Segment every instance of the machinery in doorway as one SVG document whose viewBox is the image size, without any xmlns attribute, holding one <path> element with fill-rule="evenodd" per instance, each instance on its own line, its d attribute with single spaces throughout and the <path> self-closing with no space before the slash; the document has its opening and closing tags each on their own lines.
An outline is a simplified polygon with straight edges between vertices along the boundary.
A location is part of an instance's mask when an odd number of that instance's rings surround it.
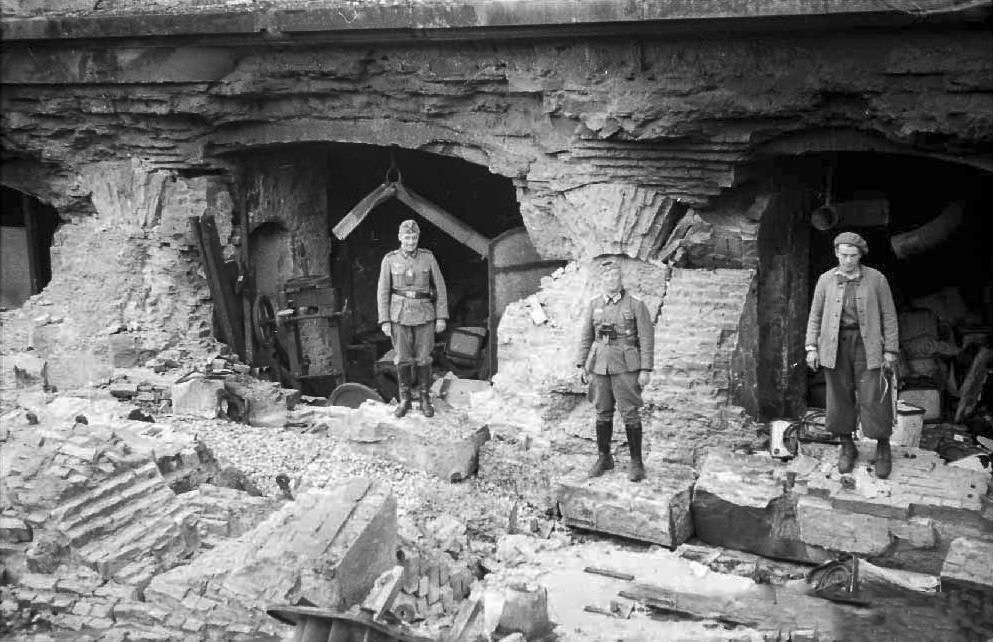
<svg viewBox="0 0 993 642">
<path fill-rule="evenodd" d="M 376 391 L 360 383 L 348 381 L 345 354 L 342 349 L 341 334 L 341 320 L 348 312 L 348 300 L 339 309 L 337 292 L 328 276 L 303 276 L 287 279 L 280 290 L 277 303 L 265 294 L 256 294 L 252 308 L 252 322 L 254 338 L 260 348 L 257 360 L 271 377 L 290 387 L 298 389 L 305 395 L 328 398 L 329 403 L 356 407 L 367 399 L 383 400 Z"/>
</svg>

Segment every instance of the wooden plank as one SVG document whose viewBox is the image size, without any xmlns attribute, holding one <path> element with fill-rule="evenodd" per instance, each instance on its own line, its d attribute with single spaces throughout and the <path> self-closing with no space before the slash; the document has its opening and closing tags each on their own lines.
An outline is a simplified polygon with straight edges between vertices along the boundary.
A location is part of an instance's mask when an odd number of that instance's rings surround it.
<svg viewBox="0 0 993 642">
<path fill-rule="evenodd" d="M 344 240 L 368 215 L 377 206 L 396 195 L 396 188 L 394 183 L 383 183 L 367 195 L 344 216 L 333 229 L 334 235 L 340 240 Z"/>
<path fill-rule="evenodd" d="M 372 589 L 361 605 L 361 609 L 371 614 L 372 619 L 379 619 L 389 609 L 401 588 L 404 571 L 404 566 L 396 565 L 391 569 L 381 574 L 376 580 Z"/>
<path fill-rule="evenodd" d="M 982 347 L 975 357 L 960 390 L 960 399 L 956 412 L 954 422 L 959 423 L 974 412 L 987 377 L 987 372 L 993 355 L 993 351 L 986 347 Z"/>
<path fill-rule="evenodd" d="M 463 222 L 440 207 L 428 201 L 400 183 L 396 183 L 396 194 L 398 199 L 453 238 L 476 252 L 484 259 L 488 259 L 489 253 L 489 239 L 479 233 Z"/>
<path fill-rule="evenodd" d="M 634 575 L 610 569 L 589 566 L 584 568 L 584 572 L 592 574 L 596 574 L 621 580 L 630 581 L 634 579 Z"/>
<path fill-rule="evenodd" d="M 35 213 L 34 205 L 30 196 L 26 194 L 22 194 L 22 212 L 24 218 L 29 277 L 30 293 L 35 295 L 40 291 L 39 287 L 39 278 L 40 266 L 38 260 L 36 223 L 34 219 Z"/>
<path fill-rule="evenodd" d="M 198 218 L 192 216 L 192 222 L 197 238 L 203 264 L 223 337 L 222 340 L 230 346 L 240 355 L 244 355 L 244 339 L 242 321 L 240 313 L 240 306 L 223 260 L 223 255 L 215 221 L 212 215 L 206 214 Z"/>
</svg>

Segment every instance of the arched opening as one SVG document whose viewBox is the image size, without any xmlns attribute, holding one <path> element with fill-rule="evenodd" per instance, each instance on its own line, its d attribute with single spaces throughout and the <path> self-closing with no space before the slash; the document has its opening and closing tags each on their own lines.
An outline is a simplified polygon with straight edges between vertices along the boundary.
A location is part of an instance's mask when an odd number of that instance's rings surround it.
<svg viewBox="0 0 993 642">
<path fill-rule="evenodd" d="M 819 275 L 837 265 L 832 240 L 841 231 L 855 231 L 867 240 L 870 250 L 863 263 L 882 271 L 889 281 L 898 310 L 902 367 L 901 396 L 909 401 L 929 404 L 928 420 L 948 419 L 959 402 L 961 385 L 979 349 L 990 343 L 993 276 L 993 255 L 985 241 L 991 231 L 988 213 L 993 205 L 993 174 L 972 166 L 918 156 L 869 152 L 824 151 L 767 159 L 761 169 L 775 184 L 783 204 L 760 227 L 760 393 L 763 416 L 798 416 L 807 406 L 824 407 L 823 373 L 810 373 L 803 364 L 803 338 L 813 288 Z"/>
<path fill-rule="evenodd" d="M 275 315 L 289 303 L 303 279 L 324 278 L 319 288 L 328 288 L 320 313 L 333 315 L 322 332 L 333 334 L 342 349 L 325 370 L 334 376 L 321 381 L 310 394 L 329 394 L 328 387 L 347 381 L 372 386 L 388 399 L 394 392 L 395 381 L 390 362 L 390 339 L 379 330 L 376 287 L 383 255 L 398 248 L 397 228 L 404 219 L 416 219 L 421 231 L 420 246 L 434 252 L 447 284 L 450 328 L 436 337 L 435 357 L 436 375 L 450 370 L 461 378 L 487 378 L 492 372 L 486 348 L 493 330 L 490 298 L 492 283 L 486 245 L 504 232 L 524 226 L 511 180 L 458 158 L 414 150 L 345 143 L 310 143 L 249 150 L 230 158 L 240 177 L 236 191 L 241 210 L 237 224 L 249 226 L 250 286 L 254 296 L 265 294 L 270 298 Z M 383 182 L 399 180 L 405 188 L 450 217 L 428 218 L 393 196 L 381 200 L 339 239 L 330 231 Z M 467 356 L 452 350 L 452 344 L 468 337 L 473 353 Z M 300 353 L 298 363 L 308 362 L 309 376 L 316 376 L 313 356 Z M 280 346 L 291 353 L 307 342 L 300 338 L 297 346 Z M 460 231 L 470 230 L 474 236 L 468 242 Z M 257 346 L 256 354 L 265 354 L 265 348 Z M 287 339 L 291 325 L 281 335 Z"/>
<path fill-rule="evenodd" d="M 19 307 L 31 296 L 40 292 L 51 281 L 51 259 L 50 250 L 54 234 L 60 221 L 56 210 L 33 196 L 2 185 L 0 189 L 0 309 L 10 309 Z"/>
</svg>

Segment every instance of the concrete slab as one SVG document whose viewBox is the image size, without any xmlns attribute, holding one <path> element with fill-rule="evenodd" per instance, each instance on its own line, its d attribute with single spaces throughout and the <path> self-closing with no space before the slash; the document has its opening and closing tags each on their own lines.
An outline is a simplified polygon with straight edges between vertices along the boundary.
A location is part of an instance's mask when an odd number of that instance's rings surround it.
<svg viewBox="0 0 993 642">
<path fill-rule="evenodd" d="M 396 502 L 387 485 L 366 479 L 352 479 L 330 490 L 311 490 L 286 503 L 256 528 L 236 539 L 225 542 L 199 556 L 193 565 L 178 567 L 153 579 L 145 592 L 146 602 L 166 611 L 205 621 L 211 634 L 221 635 L 235 625 L 254 631 L 272 633 L 283 632 L 261 607 L 267 604 L 295 604 L 302 600 L 327 608 L 344 609 L 359 602 L 372 587 L 377 577 L 396 563 Z"/>
<path fill-rule="evenodd" d="M 479 450 L 490 438 L 489 428 L 472 423 L 464 413 L 456 411 L 439 411 L 432 419 L 424 418 L 414 408 L 408 416 L 398 419 L 393 416 L 391 407 L 377 402 L 367 402 L 358 409 L 349 412 L 329 427 L 329 431 L 339 434 L 346 439 L 350 450 L 371 457 L 394 461 L 416 470 L 420 470 L 452 483 L 460 482 L 476 474 L 478 468 Z M 341 417 L 341 409 L 337 409 L 334 416 Z"/>
<path fill-rule="evenodd" d="M 837 448 L 828 446 L 805 446 L 805 454 L 786 464 L 763 454 L 736 454 L 723 449 L 711 449 L 702 462 L 692 504 L 695 533 L 704 542 L 773 557 L 806 562 L 822 562 L 841 552 L 857 553 L 882 566 L 938 574 L 952 539 L 963 534 L 993 540 L 993 523 L 984 516 L 983 503 L 989 480 L 983 473 L 947 466 L 933 452 L 895 447 L 893 473 L 888 480 L 877 479 L 872 472 L 873 443 L 860 444 L 860 457 L 853 473 L 842 477 L 836 468 Z"/>
<path fill-rule="evenodd" d="M 565 523 L 571 526 L 618 535 L 670 547 L 678 546 L 692 535 L 692 520 L 690 513 L 692 490 L 696 477 L 692 468 L 679 465 L 666 465 L 662 467 L 649 467 L 646 479 L 639 483 L 629 482 L 622 470 L 611 471 L 599 478 L 589 479 L 583 474 L 556 481 L 554 494 Z"/>
</svg>

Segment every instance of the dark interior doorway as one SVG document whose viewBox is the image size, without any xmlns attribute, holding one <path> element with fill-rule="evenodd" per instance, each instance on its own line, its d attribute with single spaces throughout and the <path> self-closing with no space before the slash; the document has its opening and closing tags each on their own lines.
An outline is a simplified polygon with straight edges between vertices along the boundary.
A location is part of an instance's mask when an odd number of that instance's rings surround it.
<svg viewBox="0 0 993 642">
<path fill-rule="evenodd" d="M 350 302 L 348 319 L 343 328 L 352 380 L 361 380 L 361 373 L 372 373 L 374 381 L 361 381 L 385 391 L 383 396 L 390 396 L 392 371 L 383 358 L 390 348 L 390 340 L 380 332 L 377 315 L 376 287 L 382 256 L 398 247 L 397 229 L 403 220 L 416 219 L 421 231 L 420 246 L 434 252 L 447 284 L 450 319 L 448 331 L 437 337 L 435 366 L 439 370 L 450 370 L 465 378 L 489 378 L 486 343 L 480 343 L 479 363 L 452 359 L 445 349 L 453 333 L 488 332 L 489 302 L 488 262 L 484 257 L 393 198 L 379 205 L 343 242 L 331 237 L 332 279 Z M 523 224 L 511 179 L 493 174 L 483 167 L 457 158 L 413 150 L 353 144 L 333 144 L 328 155 L 329 178 L 328 207 L 332 227 L 367 194 L 385 181 L 392 166 L 403 184 L 490 240 Z"/>
<path fill-rule="evenodd" d="M 883 272 L 889 281 L 899 315 L 903 397 L 932 406 L 927 417 L 936 421 L 949 416 L 959 402 L 959 389 L 980 347 L 991 344 L 993 257 L 988 241 L 992 226 L 988 213 L 993 210 L 993 174 L 962 165 L 919 157 L 870 153 L 840 153 L 812 156 L 806 161 L 820 167 L 821 176 L 833 175 L 831 199 L 838 203 L 876 201 L 887 204 L 887 216 L 867 210 L 844 213 L 831 229 L 813 229 L 810 248 L 810 290 L 819 275 L 837 264 L 831 240 L 841 231 L 856 231 L 866 239 L 871 250 L 863 262 Z M 822 374 L 809 377 L 808 400 L 814 405 L 823 405 Z"/>
<path fill-rule="evenodd" d="M 493 339 L 488 252 L 493 240 L 509 230 L 524 228 L 512 181 L 459 158 L 415 150 L 346 143 L 308 143 L 252 149 L 231 160 L 238 165 L 238 225 L 248 225 L 249 261 L 247 295 L 254 320 L 253 365 L 273 371 L 284 384 L 296 387 L 306 374 L 280 361 L 280 348 L 299 364 L 308 363 L 306 377 L 328 375 L 336 388 L 341 381 L 373 387 L 386 399 L 395 393 L 395 373 L 390 360 L 390 339 L 379 330 L 376 289 L 383 256 L 399 247 L 398 228 L 403 220 L 414 219 L 420 227 L 420 246 L 433 251 L 446 281 L 450 317 L 447 331 L 436 336 L 435 377 L 451 370 L 459 378 L 487 379 L 491 372 L 488 346 Z M 330 232 L 364 198 L 385 182 L 399 180 L 406 189 L 446 214 L 426 218 L 392 195 L 375 207 L 340 240 Z M 312 345 L 342 345 L 328 367 L 323 370 L 294 333 L 305 329 L 303 324 L 318 325 L 326 340 L 315 340 Z M 327 304 L 305 312 L 291 310 L 290 289 L 301 287 L 302 280 L 325 279 L 306 283 L 322 292 Z M 471 228 L 470 238 L 452 231 L 458 226 Z M 277 332 L 259 332 L 260 324 Z M 312 393 L 326 396 L 329 389 Z"/>
<path fill-rule="evenodd" d="M 50 250 L 54 234 L 60 222 L 57 210 L 32 196 L 3 185 L 0 189 L 0 308 L 9 309 L 20 307 L 30 296 L 38 293 L 51 281 L 51 261 Z"/>
</svg>

